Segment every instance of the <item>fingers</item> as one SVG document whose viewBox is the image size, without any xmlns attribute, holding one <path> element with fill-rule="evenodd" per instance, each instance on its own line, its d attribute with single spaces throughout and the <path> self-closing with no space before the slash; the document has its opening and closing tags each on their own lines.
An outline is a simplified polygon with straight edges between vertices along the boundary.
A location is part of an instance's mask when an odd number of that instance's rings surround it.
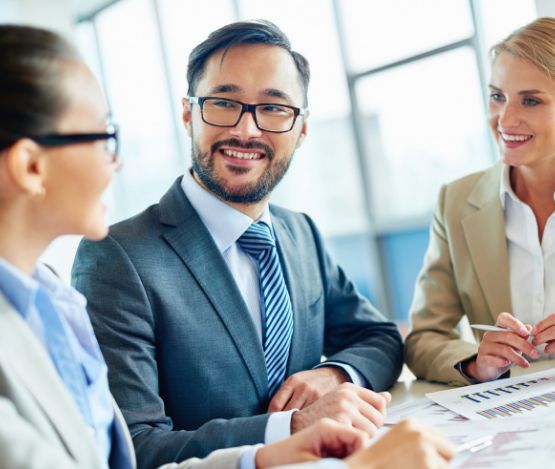
<svg viewBox="0 0 555 469">
<path fill-rule="evenodd" d="M 502 342 L 485 342 L 480 345 L 478 353 L 478 360 L 482 360 L 490 366 L 495 366 L 493 358 L 500 358 L 506 360 L 509 364 L 513 363 L 523 368 L 529 367 L 529 363 L 515 347 Z M 530 344 L 527 344 L 527 352 L 534 358 L 540 357 L 538 353 Z M 511 333 L 502 333 L 506 335 Z"/>
<path fill-rule="evenodd" d="M 495 346 L 495 344 L 508 346 L 519 353 L 523 353 L 532 358 L 539 358 L 539 354 L 532 344 L 530 344 L 527 340 L 512 332 L 486 332 L 484 335 L 481 345 L 490 348 L 492 345 Z M 496 353 L 491 353 L 494 355 L 500 355 Z"/>
<path fill-rule="evenodd" d="M 496 323 L 497 326 L 511 329 L 522 337 L 527 338 L 529 334 L 528 330 L 524 324 L 516 318 L 508 313 L 504 312 L 499 314 Z"/>
<path fill-rule="evenodd" d="M 552 314 L 542 320 L 535 325 L 531 332 L 532 335 L 537 336 L 542 333 L 547 329 L 552 327 L 555 326 L 555 314 Z"/>
<path fill-rule="evenodd" d="M 321 418 L 328 417 L 338 422 L 349 425 L 374 435 L 379 427 L 383 425 L 386 406 L 390 397 L 389 393 L 380 394 L 350 383 L 344 383 L 293 415 L 291 421 L 291 427 L 292 433 L 300 431 Z"/>
<path fill-rule="evenodd" d="M 268 407 L 268 413 L 277 412 L 284 410 L 290 400 L 292 396 L 294 391 L 294 387 L 290 386 L 286 380 L 277 392 L 272 399 Z"/>
</svg>

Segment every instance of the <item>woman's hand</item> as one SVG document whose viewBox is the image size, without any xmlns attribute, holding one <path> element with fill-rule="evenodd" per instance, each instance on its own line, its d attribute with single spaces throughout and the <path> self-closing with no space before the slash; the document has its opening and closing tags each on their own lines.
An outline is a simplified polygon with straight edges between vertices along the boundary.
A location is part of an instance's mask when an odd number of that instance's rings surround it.
<svg viewBox="0 0 555 469">
<path fill-rule="evenodd" d="M 546 343 L 546 346 L 544 352 L 548 354 L 552 354 L 555 353 L 555 313 L 545 318 L 541 321 L 535 325 L 535 327 L 531 330 L 530 334 L 534 336 L 532 343 L 535 346 Z"/>
<path fill-rule="evenodd" d="M 343 461 L 352 469 L 434 469 L 447 468 L 455 453 L 454 447 L 438 430 L 424 426 L 410 419 L 399 423 L 373 445 L 357 452 Z"/>
<path fill-rule="evenodd" d="M 368 434 L 349 425 L 342 424 L 330 419 L 321 419 L 316 423 L 296 433 L 290 437 L 265 446 L 259 449 L 256 454 L 255 461 L 257 469 L 315 460 L 327 457 L 343 458 L 368 445 L 370 438 Z"/>
<path fill-rule="evenodd" d="M 524 324 L 509 313 L 501 313 L 497 318 L 496 326 L 507 328 L 512 330 L 507 332 L 485 332 L 479 347 L 477 357 L 473 360 L 467 363 L 463 371 L 468 375 L 482 382 L 496 379 L 515 365 L 525 368 L 529 367 L 529 363 L 523 355 L 533 358 L 539 358 L 540 354 L 528 340 L 532 327 Z M 555 328 L 553 328 L 553 339 L 555 339 Z M 555 326 L 555 316 L 552 322 Z"/>
</svg>

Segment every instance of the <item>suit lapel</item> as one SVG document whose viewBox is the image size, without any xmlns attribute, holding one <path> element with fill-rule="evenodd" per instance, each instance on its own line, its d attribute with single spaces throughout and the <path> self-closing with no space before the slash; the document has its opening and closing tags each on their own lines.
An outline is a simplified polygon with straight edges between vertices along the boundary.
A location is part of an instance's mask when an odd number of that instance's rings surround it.
<svg viewBox="0 0 555 469">
<path fill-rule="evenodd" d="M 163 235 L 166 240 L 187 267 L 223 322 L 246 365 L 257 390 L 260 399 L 266 398 L 268 393 L 268 385 L 263 351 L 256 330 L 240 292 L 224 260 L 210 234 L 187 199 L 178 180 L 160 202 L 161 218 L 162 223 L 175 226 Z"/>
<path fill-rule="evenodd" d="M 12 371 L 27 390 L 34 398 L 37 404 L 45 413 L 66 449 L 73 457 L 85 467 L 94 466 L 98 463 L 96 448 L 95 444 L 71 396 L 65 387 L 46 352 L 21 317 L 7 302 L 4 297 L 0 294 L 0 347 L 4 356 L 8 357 L 7 361 Z"/>
<path fill-rule="evenodd" d="M 308 305 L 306 299 L 306 295 L 302 288 L 304 284 L 299 277 L 302 268 L 301 264 L 302 260 L 299 256 L 299 251 L 289 229 L 284 221 L 279 217 L 272 215 L 272 222 L 277 240 L 278 251 L 284 277 L 291 301 L 293 312 L 294 327 L 287 368 L 287 376 L 299 370 L 305 347 L 305 340 L 307 329 L 306 325 Z"/>
<path fill-rule="evenodd" d="M 474 206 L 477 210 L 462 220 L 463 229 L 474 267 L 483 293 L 486 299 L 491 317 L 494 324 L 501 311 L 511 312 L 509 271 L 507 245 L 505 231 L 504 215 L 499 196 L 500 165 L 495 165 L 492 169 L 488 170 L 477 183 L 468 199 L 468 203 Z"/>
</svg>

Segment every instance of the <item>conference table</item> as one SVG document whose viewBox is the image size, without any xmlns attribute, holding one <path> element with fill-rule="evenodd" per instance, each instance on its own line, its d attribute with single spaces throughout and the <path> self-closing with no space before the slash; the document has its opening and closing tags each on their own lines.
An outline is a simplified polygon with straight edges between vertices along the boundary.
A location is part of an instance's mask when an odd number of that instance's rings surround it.
<svg viewBox="0 0 555 469">
<path fill-rule="evenodd" d="M 476 468 L 527 469 L 555 467 L 555 441 L 552 436 L 555 432 L 555 413 L 523 419 L 507 419 L 500 425 L 486 420 L 451 423 L 450 430 L 462 440 L 453 439 L 453 434 L 447 435 L 455 444 L 475 440 L 481 431 L 488 432 L 490 440 L 473 454 L 467 452 L 459 453 L 453 463 L 454 468 L 472 469 Z M 406 404 L 412 410 L 408 411 L 403 410 L 403 415 L 409 416 L 422 406 L 428 406 L 423 399 L 426 393 L 445 390 L 454 388 L 445 384 L 417 380 L 405 365 L 400 378 L 390 391 L 392 395 L 391 412 L 395 406 Z M 515 366 L 511 371 L 511 378 L 555 368 L 555 359 L 535 361 L 526 370 Z M 446 431 L 446 427 L 442 427 L 441 431 Z"/>
</svg>

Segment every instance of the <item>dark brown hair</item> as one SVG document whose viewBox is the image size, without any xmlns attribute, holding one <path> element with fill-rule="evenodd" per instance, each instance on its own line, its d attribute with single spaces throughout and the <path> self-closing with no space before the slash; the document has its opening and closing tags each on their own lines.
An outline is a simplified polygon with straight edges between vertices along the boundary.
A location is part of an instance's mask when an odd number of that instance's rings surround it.
<svg viewBox="0 0 555 469">
<path fill-rule="evenodd" d="M 67 66 L 80 60 L 76 51 L 65 39 L 50 31 L 33 27 L 14 25 L 0 25 L 0 151 L 4 150 L 21 138 L 45 135 L 53 131 L 66 105 L 66 97 L 60 84 Z"/>
<path fill-rule="evenodd" d="M 292 50 L 290 42 L 286 35 L 272 22 L 265 20 L 256 20 L 252 21 L 231 23 L 211 33 L 208 38 L 193 49 L 189 56 L 187 75 L 189 96 L 194 96 L 196 87 L 203 73 L 206 62 L 214 53 L 221 50 L 225 53 L 234 46 L 248 44 L 264 44 L 277 46 L 287 50 L 293 59 L 299 74 L 301 84 L 304 95 L 305 105 L 307 104 L 307 94 L 310 77 L 310 71 L 308 61 L 299 53 Z"/>
</svg>

